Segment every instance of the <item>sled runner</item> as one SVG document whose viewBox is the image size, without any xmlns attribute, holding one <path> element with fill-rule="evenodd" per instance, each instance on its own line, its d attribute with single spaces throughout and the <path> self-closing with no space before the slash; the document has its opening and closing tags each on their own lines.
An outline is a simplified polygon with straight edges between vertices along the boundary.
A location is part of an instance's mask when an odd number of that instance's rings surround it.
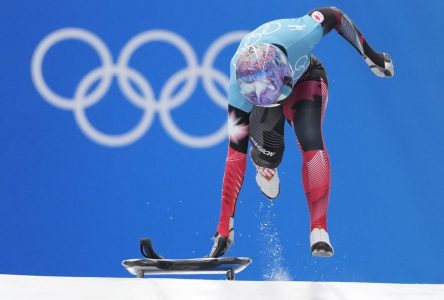
<svg viewBox="0 0 444 300">
<path fill-rule="evenodd" d="M 138 259 L 131 259 L 125 260 L 121 263 L 129 272 L 139 278 L 143 278 L 147 275 L 158 275 L 181 274 L 187 275 L 206 274 L 225 274 L 228 280 L 235 280 L 235 274 L 240 272 L 246 268 L 252 261 L 250 258 L 242 257 L 199 258 L 183 259 L 166 259 L 157 254 L 154 250 L 150 239 L 145 238 L 140 241 L 140 248 L 142 255 L 146 258 Z"/>
</svg>

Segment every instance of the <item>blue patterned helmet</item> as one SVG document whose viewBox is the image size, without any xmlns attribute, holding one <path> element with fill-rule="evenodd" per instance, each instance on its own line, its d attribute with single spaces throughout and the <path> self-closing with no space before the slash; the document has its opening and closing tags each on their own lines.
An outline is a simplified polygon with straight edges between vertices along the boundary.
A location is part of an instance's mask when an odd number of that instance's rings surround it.
<svg viewBox="0 0 444 300">
<path fill-rule="evenodd" d="M 290 95 L 293 85 L 293 71 L 288 62 L 286 55 L 276 46 L 272 44 L 257 44 L 247 48 L 240 53 L 236 61 L 236 80 L 239 86 L 241 94 L 249 101 L 255 105 L 260 106 L 275 106 L 279 104 Z"/>
</svg>

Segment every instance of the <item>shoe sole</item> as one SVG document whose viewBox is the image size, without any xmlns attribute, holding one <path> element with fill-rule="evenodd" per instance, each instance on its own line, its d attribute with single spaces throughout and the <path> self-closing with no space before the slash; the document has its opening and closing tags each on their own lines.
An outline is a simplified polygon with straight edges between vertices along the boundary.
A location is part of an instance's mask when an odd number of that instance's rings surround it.
<svg viewBox="0 0 444 300">
<path fill-rule="evenodd" d="M 315 243 L 311 248 L 311 250 L 312 256 L 321 257 L 329 257 L 333 256 L 333 248 L 328 243 L 319 241 L 321 242 L 319 242 Z"/>
<path fill-rule="evenodd" d="M 328 252 L 323 250 L 315 250 L 312 252 L 312 256 L 319 257 L 332 257 L 333 255 L 333 253 L 332 252 Z"/>
<path fill-rule="evenodd" d="M 277 198 L 280 194 L 280 183 L 279 185 L 279 189 L 277 195 L 274 197 L 272 197 L 268 196 L 261 188 L 260 190 L 264 196 L 270 200 L 273 200 Z"/>
</svg>

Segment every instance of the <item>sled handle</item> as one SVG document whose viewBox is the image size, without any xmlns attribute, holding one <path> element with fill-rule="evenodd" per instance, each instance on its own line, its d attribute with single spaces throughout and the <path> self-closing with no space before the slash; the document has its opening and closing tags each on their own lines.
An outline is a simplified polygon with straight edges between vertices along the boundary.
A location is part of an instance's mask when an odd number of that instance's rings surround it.
<svg viewBox="0 0 444 300">
<path fill-rule="evenodd" d="M 142 238 L 140 241 L 140 250 L 142 255 L 147 258 L 152 259 L 161 259 L 163 258 L 154 251 L 151 240 L 148 238 Z"/>
</svg>

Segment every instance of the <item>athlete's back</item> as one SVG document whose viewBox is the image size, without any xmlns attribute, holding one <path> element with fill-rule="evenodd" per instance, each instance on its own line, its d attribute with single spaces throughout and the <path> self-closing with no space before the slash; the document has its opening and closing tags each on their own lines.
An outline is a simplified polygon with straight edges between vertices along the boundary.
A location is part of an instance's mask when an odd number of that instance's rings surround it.
<svg viewBox="0 0 444 300">
<path fill-rule="evenodd" d="M 280 19 L 271 21 L 263 24 L 245 36 L 240 43 L 238 48 L 231 61 L 230 72 L 230 81 L 229 104 L 245 111 L 251 111 L 251 106 L 240 93 L 236 82 L 235 73 L 235 67 L 238 56 L 244 50 L 251 46 L 259 44 L 274 44 L 280 47 L 287 56 L 288 62 L 294 71 L 293 82 L 296 82 L 306 70 L 310 64 L 310 56 L 313 49 L 321 39 L 323 35 L 323 30 L 321 24 L 308 15 L 298 18 Z"/>
</svg>

